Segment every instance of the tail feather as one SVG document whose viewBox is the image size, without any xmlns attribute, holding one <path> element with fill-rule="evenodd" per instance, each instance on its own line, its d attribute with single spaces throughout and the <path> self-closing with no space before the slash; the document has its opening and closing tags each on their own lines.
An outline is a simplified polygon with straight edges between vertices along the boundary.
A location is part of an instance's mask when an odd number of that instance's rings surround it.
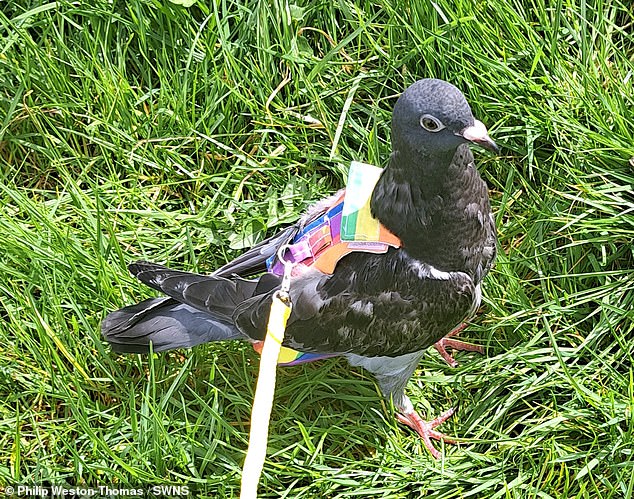
<svg viewBox="0 0 634 499">
<path fill-rule="evenodd" d="M 200 310 L 208 311 L 216 315 L 223 315 L 227 320 L 231 318 L 238 304 L 252 297 L 258 285 L 257 281 L 246 280 L 237 277 L 230 279 L 222 277 L 189 273 L 170 269 L 161 265 L 142 261 L 134 263 L 129 266 L 130 272 L 147 285 L 172 297 L 180 302 L 186 303 Z"/>
<path fill-rule="evenodd" d="M 239 305 L 257 294 L 267 293 L 279 286 L 280 278 L 267 273 L 255 280 L 246 280 L 236 276 L 229 278 L 212 275 L 203 275 L 173 270 L 158 264 L 141 261 L 129 265 L 130 272 L 147 285 L 169 296 L 162 298 L 153 298 L 108 314 L 102 324 L 102 334 L 115 351 L 143 353 L 148 351 L 151 342 L 154 352 L 179 348 L 187 348 L 206 342 L 237 339 L 249 339 L 234 323 L 234 314 Z"/>
<path fill-rule="evenodd" d="M 179 348 L 189 348 L 199 344 L 213 341 L 247 339 L 231 322 L 170 298 L 153 298 L 108 314 L 102 323 L 101 329 L 104 337 L 116 352 L 139 353 L 148 353 L 150 342 L 155 352 Z"/>
</svg>

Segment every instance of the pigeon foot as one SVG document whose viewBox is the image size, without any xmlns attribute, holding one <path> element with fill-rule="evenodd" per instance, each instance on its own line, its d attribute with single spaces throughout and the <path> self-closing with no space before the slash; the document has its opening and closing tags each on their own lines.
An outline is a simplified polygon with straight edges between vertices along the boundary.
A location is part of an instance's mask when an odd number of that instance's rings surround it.
<svg viewBox="0 0 634 499">
<path fill-rule="evenodd" d="M 429 451 L 435 459 L 441 458 L 441 454 L 433 445 L 430 439 L 441 440 L 447 443 L 454 444 L 457 442 L 434 429 L 451 417 L 455 413 L 455 408 L 452 408 L 433 420 L 428 422 L 423 420 L 415 410 L 405 413 L 396 413 L 396 417 L 398 421 L 408 426 L 417 432 L 423 441 L 424 445 Z"/>
<path fill-rule="evenodd" d="M 458 340 L 452 338 L 467 327 L 467 323 L 463 323 L 433 345 L 447 363 L 452 367 L 457 367 L 458 363 L 446 350 L 447 347 L 457 350 L 479 352 L 477 353 L 484 354 L 484 349 L 480 346 L 471 344 Z"/>
</svg>

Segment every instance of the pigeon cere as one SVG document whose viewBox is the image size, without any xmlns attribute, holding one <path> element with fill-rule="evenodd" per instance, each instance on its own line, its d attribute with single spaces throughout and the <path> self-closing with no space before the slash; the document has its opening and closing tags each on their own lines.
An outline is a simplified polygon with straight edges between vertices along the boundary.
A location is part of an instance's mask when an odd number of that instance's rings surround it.
<svg viewBox="0 0 634 499">
<path fill-rule="evenodd" d="M 345 189 L 311 206 L 295 224 L 258 244 L 210 275 L 194 274 L 143 261 L 130 264 L 129 271 L 142 282 L 168 296 L 149 299 L 108 314 L 102 324 L 102 334 L 116 352 L 144 352 L 186 348 L 212 341 L 247 340 L 258 350 L 263 342 L 272 298 L 282 284 L 284 263 L 292 263 L 289 293 L 293 306 L 286 328 L 280 363 L 290 365 L 337 356 L 345 357 L 352 366 L 360 366 L 373 374 L 383 395 L 394 404 L 397 419 L 417 432 L 434 458 L 440 456 L 431 439 L 453 442 L 435 429 L 455 412 L 452 407 L 430 421 L 423 420 L 404 391 L 426 349 L 434 344 L 450 365 L 456 363 L 444 348 L 476 349 L 452 337 L 460 330 L 481 304 L 481 283 L 495 262 L 497 237 L 486 185 L 476 169 L 470 143 L 497 152 L 484 124 L 475 118 L 462 92 L 452 84 L 436 79 L 422 79 L 409 86 L 397 100 L 392 114 L 392 152 L 384 169 L 353 161 Z"/>
</svg>

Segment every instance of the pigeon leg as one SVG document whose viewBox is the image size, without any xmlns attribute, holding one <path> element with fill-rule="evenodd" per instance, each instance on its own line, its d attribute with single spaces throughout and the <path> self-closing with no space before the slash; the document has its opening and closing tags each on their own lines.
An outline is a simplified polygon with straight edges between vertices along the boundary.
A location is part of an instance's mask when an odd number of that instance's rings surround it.
<svg viewBox="0 0 634 499">
<path fill-rule="evenodd" d="M 446 443 L 456 444 L 454 440 L 435 430 L 435 428 L 451 417 L 454 413 L 456 409 L 452 408 L 433 420 L 428 422 L 423 420 L 414 409 L 406 413 L 396 413 L 396 417 L 398 421 L 408 426 L 417 432 L 422 439 L 425 446 L 434 458 L 440 458 L 441 454 L 432 444 L 431 439 L 442 440 Z"/>
<path fill-rule="evenodd" d="M 438 458 L 441 454 L 433 446 L 431 439 L 442 440 L 448 443 L 456 443 L 451 439 L 434 429 L 452 416 L 456 409 L 451 409 L 432 421 L 427 422 L 422 419 L 415 410 L 411 401 L 404 391 L 408 381 L 416 368 L 419 360 L 425 354 L 425 350 L 396 357 L 363 357 L 352 354 L 345 355 L 352 366 L 362 366 L 375 375 L 377 382 L 382 393 L 387 400 L 392 400 L 395 410 L 395 416 L 397 420 L 413 429 L 422 439 L 425 446 L 434 457 Z"/>
<path fill-rule="evenodd" d="M 485 350 L 480 346 L 471 344 L 458 340 L 452 338 L 467 327 L 467 323 L 463 323 L 433 345 L 447 363 L 452 367 L 457 367 L 458 363 L 447 351 L 446 348 L 449 347 L 455 350 L 472 351 L 483 354 Z"/>
</svg>

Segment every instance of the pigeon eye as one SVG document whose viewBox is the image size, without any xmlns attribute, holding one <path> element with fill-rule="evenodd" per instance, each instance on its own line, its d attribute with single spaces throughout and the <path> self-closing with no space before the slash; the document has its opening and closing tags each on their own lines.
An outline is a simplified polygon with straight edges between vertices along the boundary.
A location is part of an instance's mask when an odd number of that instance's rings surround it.
<svg viewBox="0 0 634 499">
<path fill-rule="evenodd" d="M 433 116 L 428 114 L 424 114 L 426 115 L 421 116 L 420 121 L 421 126 L 428 131 L 433 132 L 437 132 L 445 128 L 445 126 L 440 120 Z"/>
</svg>

